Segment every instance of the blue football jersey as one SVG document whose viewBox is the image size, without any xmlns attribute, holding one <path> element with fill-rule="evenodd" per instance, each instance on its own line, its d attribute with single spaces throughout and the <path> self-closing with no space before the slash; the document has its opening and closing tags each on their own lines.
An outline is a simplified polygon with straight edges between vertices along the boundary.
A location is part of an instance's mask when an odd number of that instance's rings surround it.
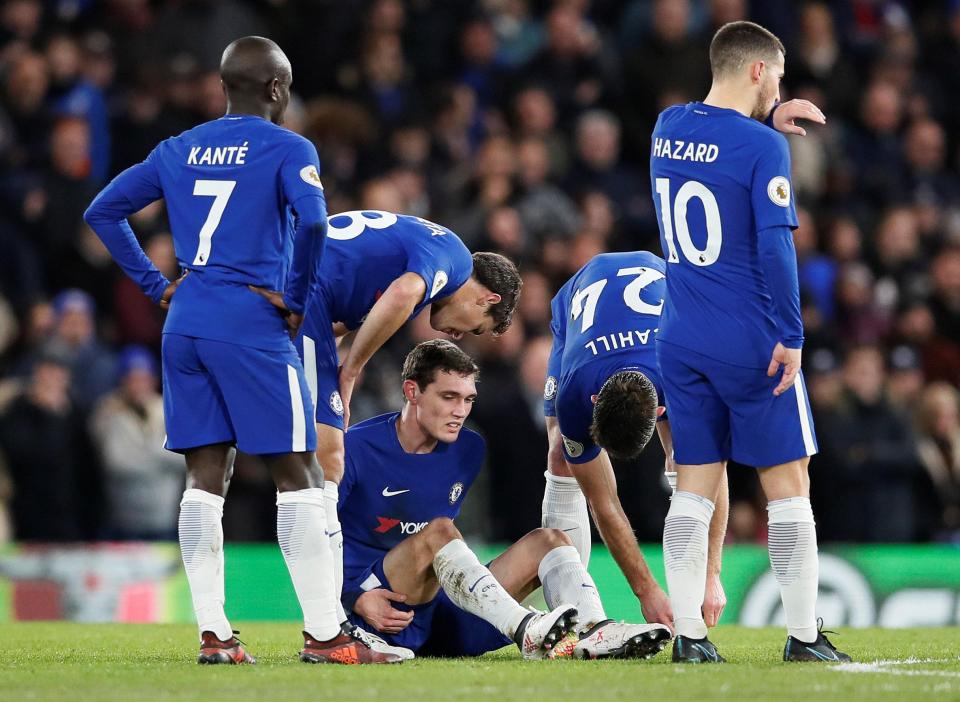
<svg viewBox="0 0 960 702">
<path fill-rule="evenodd" d="M 426 306 L 453 293 L 469 280 L 473 269 L 472 256 L 458 236 L 446 228 L 419 217 L 367 210 L 338 213 L 328 218 L 327 248 L 314 279 L 314 289 L 310 296 L 319 295 L 328 309 L 332 322 L 342 322 L 350 330 L 358 328 L 374 304 L 392 282 L 408 271 L 423 277 L 426 287 L 425 297 L 413 311 L 414 317 Z"/>
<path fill-rule="evenodd" d="M 663 251 L 667 261 L 667 293 L 657 343 L 671 343 L 723 362 L 749 368 L 767 368 L 773 348 L 780 339 L 777 314 L 758 257 L 758 239 L 768 229 L 798 226 L 791 188 L 789 151 L 785 137 L 767 126 L 736 111 L 695 103 L 667 108 L 660 114 L 652 135 L 651 177 Z"/>
<path fill-rule="evenodd" d="M 430 520 L 439 517 L 455 518 L 459 514 L 464 496 L 481 469 L 485 454 L 485 441 L 476 433 L 464 427 L 454 443 L 439 442 L 432 453 L 411 454 L 404 451 L 396 434 L 397 412 L 375 417 L 350 427 L 345 436 L 345 472 L 339 488 L 339 512 L 344 542 L 344 575 L 348 582 L 406 538 L 422 530 Z"/>
<path fill-rule="evenodd" d="M 113 183 L 133 205 L 142 205 L 165 198 L 176 255 L 182 268 L 191 271 L 173 297 L 164 332 L 230 342 L 266 349 L 289 348 L 289 338 L 283 320 L 272 305 L 247 287 L 251 284 L 282 292 L 285 288 L 293 254 L 293 214 L 301 197 L 323 198 L 316 148 L 308 140 L 263 118 L 251 115 L 230 114 L 199 126 L 160 143 L 144 162 L 121 174 Z"/>
<path fill-rule="evenodd" d="M 635 369 L 645 374 L 661 393 L 654 343 L 658 333 L 665 292 L 665 262 L 648 251 L 601 254 L 582 267 L 560 290 L 551 302 L 553 343 L 544 393 L 544 411 L 547 416 L 556 416 L 561 430 L 566 458 L 573 463 L 584 463 L 596 457 L 600 451 L 589 435 L 593 409 L 592 395 L 596 394 L 609 377 L 620 370 Z"/>
</svg>

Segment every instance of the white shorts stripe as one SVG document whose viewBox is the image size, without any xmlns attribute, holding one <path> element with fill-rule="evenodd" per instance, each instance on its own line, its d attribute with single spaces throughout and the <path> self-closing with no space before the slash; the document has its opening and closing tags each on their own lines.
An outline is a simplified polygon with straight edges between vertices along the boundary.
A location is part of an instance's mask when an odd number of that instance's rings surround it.
<svg viewBox="0 0 960 702">
<path fill-rule="evenodd" d="M 316 408 L 318 400 L 318 381 L 316 351 L 316 345 L 315 340 L 305 335 L 302 337 L 303 343 L 303 360 L 305 375 L 312 402 L 314 408 Z"/>
<path fill-rule="evenodd" d="M 294 367 L 287 365 L 288 373 L 288 381 L 291 399 L 292 421 L 292 452 L 304 452 L 306 448 L 306 419 L 303 400 L 300 387 L 297 371 Z"/>
<path fill-rule="evenodd" d="M 802 374 L 798 374 L 794 386 L 796 393 L 798 408 L 802 434 L 806 455 L 811 456 L 816 453 L 816 447 L 814 443 L 809 412 L 807 405 L 804 380 Z"/>
</svg>

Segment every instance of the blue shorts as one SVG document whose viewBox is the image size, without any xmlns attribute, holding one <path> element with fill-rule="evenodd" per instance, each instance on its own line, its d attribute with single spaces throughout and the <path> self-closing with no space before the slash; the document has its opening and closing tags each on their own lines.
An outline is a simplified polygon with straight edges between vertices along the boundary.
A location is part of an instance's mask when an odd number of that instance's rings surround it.
<svg viewBox="0 0 960 702">
<path fill-rule="evenodd" d="M 427 603 L 410 606 L 395 602 L 392 606 L 401 611 L 414 611 L 414 617 L 410 624 L 398 634 L 389 634 L 378 632 L 359 615 L 351 612 L 348 617 L 352 623 L 380 636 L 391 645 L 406 647 L 422 656 L 445 657 L 467 657 L 476 656 L 508 646 L 514 642 L 484 620 L 457 607 L 441 589 L 433 600 Z M 392 589 L 383 570 L 383 559 L 381 558 L 350 583 L 345 584 L 344 590 L 372 589 L 377 586 Z"/>
<path fill-rule="evenodd" d="M 166 449 L 178 451 L 216 443 L 235 443 L 239 449 L 251 455 L 316 451 L 316 430 L 311 420 L 313 409 L 302 366 L 291 344 L 286 351 L 270 351 L 224 342 L 166 333 L 162 341 L 162 375 L 164 408 L 167 436 Z"/>
<path fill-rule="evenodd" d="M 766 369 L 750 369 L 723 363 L 673 344 L 657 341 L 656 349 L 674 444 L 675 463 L 686 465 L 698 465 L 732 459 L 740 463 L 760 468 L 775 466 L 815 454 L 818 449 L 802 371 L 793 387 L 776 398 L 772 393 L 780 380 L 780 373 L 771 378 L 766 375 Z"/>
<path fill-rule="evenodd" d="M 301 331 L 295 342 L 297 351 L 303 361 L 308 386 L 316 408 L 315 422 L 344 430 L 343 405 L 339 390 L 339 363 L 336 343 L 327 306 L 316 298 L 311 298 Z"/>
</svg>

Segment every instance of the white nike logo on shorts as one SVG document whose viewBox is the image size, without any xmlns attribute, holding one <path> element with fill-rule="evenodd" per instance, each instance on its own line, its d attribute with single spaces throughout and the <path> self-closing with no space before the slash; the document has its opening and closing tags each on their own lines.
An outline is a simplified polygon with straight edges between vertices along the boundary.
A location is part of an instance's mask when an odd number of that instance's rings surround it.
<svg viewBox="0 0 960 702">
<path fill-rule="evenodd" d="M 383 497 L 390 497 L 405 493 L 411 490 L 407 489 L 392 491 L 387 487 L 385 487 L 382 492 Z"/>
</svg>

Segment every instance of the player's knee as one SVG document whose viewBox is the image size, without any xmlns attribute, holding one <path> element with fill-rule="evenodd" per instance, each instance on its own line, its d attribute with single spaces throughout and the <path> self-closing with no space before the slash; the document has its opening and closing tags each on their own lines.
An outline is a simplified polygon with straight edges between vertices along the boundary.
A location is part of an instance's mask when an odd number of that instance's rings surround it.
<svg viewBox="0 0 960 702">
<path fill-rule="evenodd" d="M 462 536 L 452 520 L 446 517 L 439 517 L 430 521 L 421 533 L 427 541 L 431 549 L 434 553 L 442 548 L 447 544 L 456 539 L 462 539 Z"/>
<path fill-rule="evenodd" d="M 342 443 L 338 446 L 330 446 L 318 447 L 316 454 L 317 459 L 322 469 L 324 478 L 338 484 L 342 481 L 345 469 L 345 455 Z"/>
<path fill-rule="evenodd" d="M 573 545 L 572 541 L 568 535 L 560 529 L 550 528 L 541 528 L 534 531 L 537 539 L 543 546 L 545 552 L 558 547 Z"/>
</svg>

